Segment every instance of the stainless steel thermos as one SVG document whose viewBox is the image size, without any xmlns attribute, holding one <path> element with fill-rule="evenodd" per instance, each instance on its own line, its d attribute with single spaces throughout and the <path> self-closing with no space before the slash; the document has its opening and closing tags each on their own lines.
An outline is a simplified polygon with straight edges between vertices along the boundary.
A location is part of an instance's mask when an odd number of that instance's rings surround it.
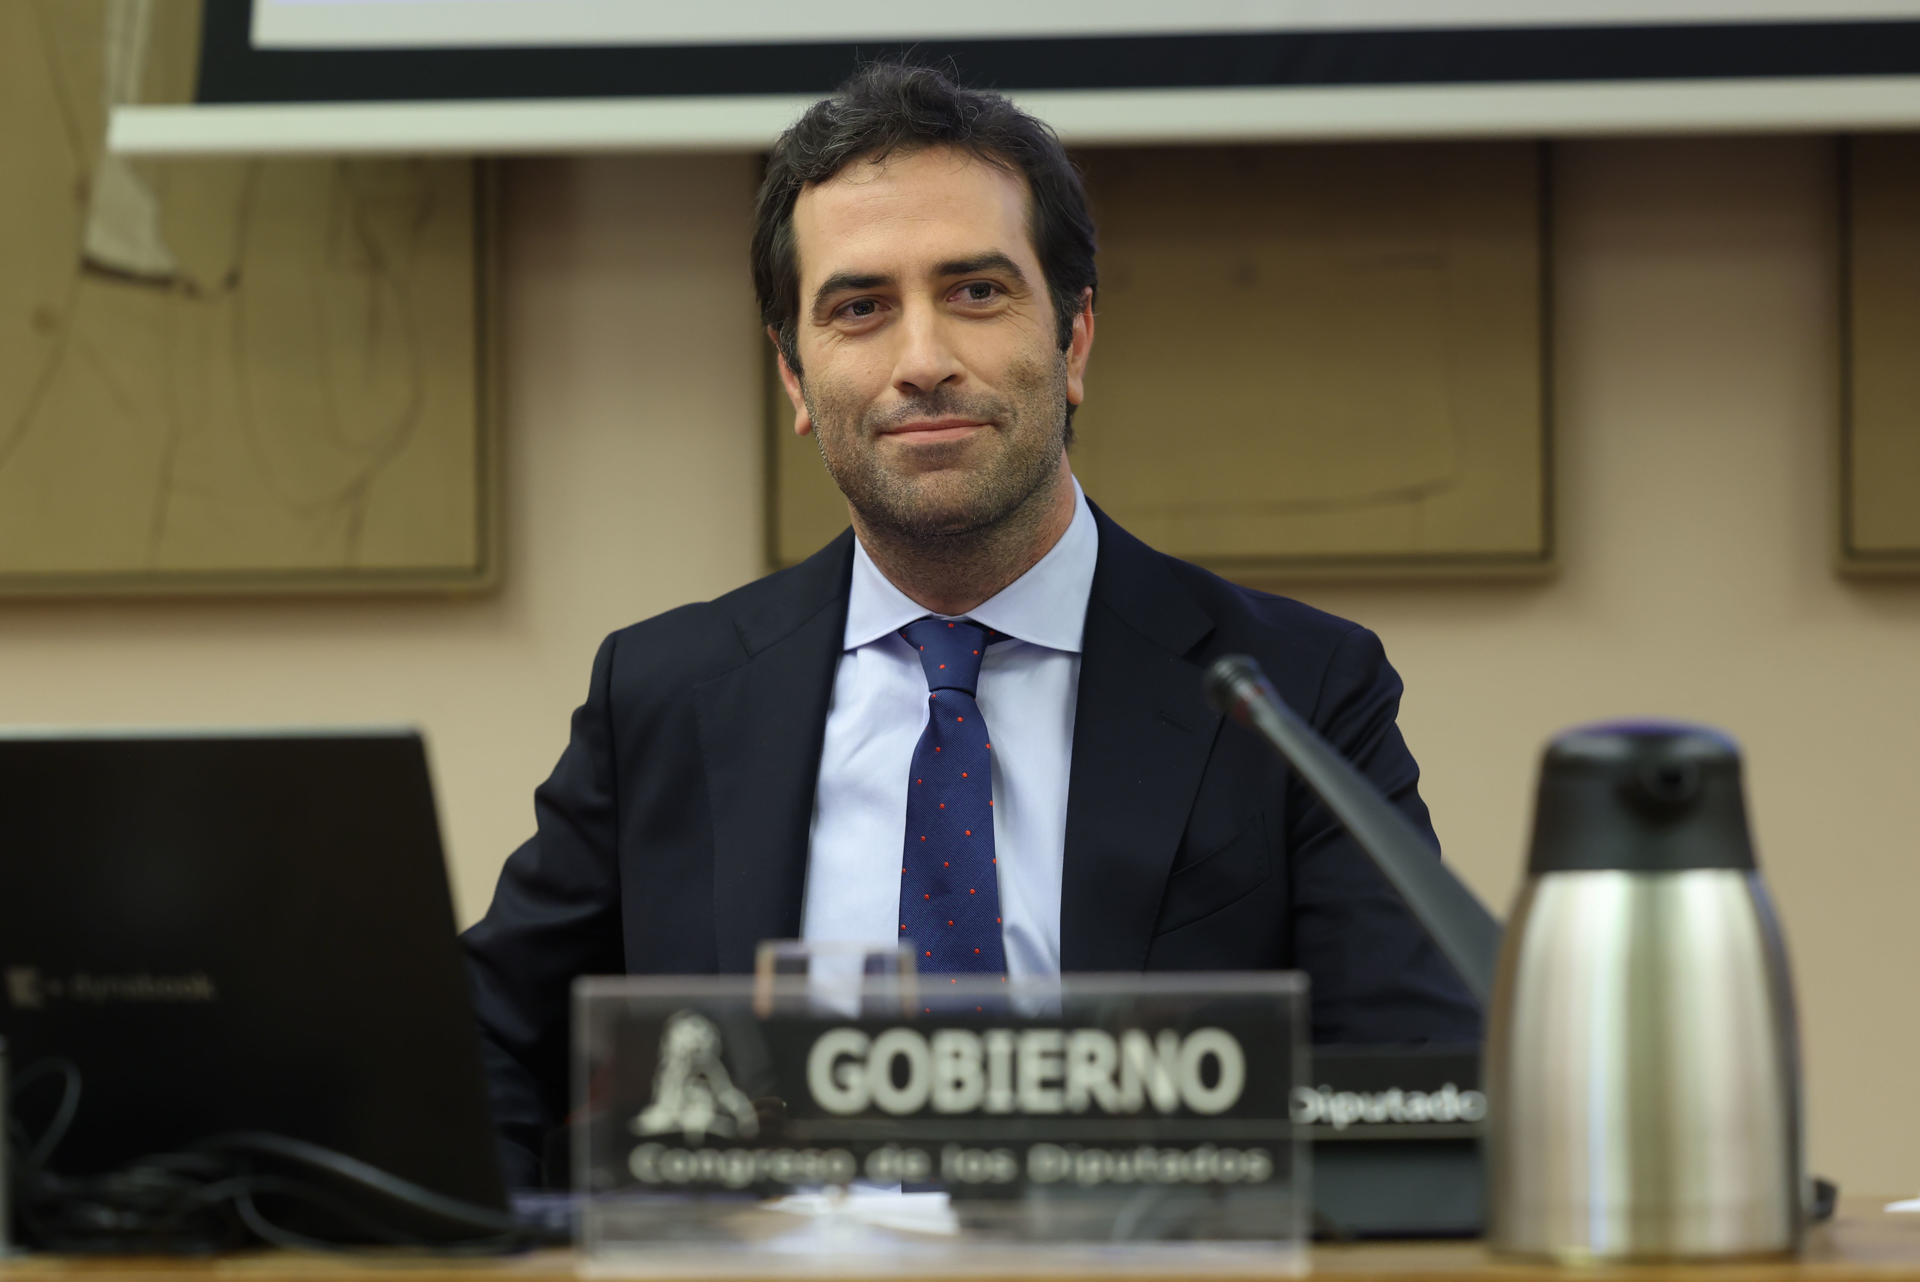
<svg viewBox="0 0 1920 1282">
<path fill-rule="evenodd" d="M 1528 875 L 1508 922 L 1487 1026 L 1489 1241 L 1498 1250 L 1566 1260 L 1703 1259 L 1786 1253 L 1800 1246 L 1806 1200 L 1797 1024 L 1783 939 L 1758 871 L 1747 822 L 1737 747 L 1716 731 L 1687 725 L 1622 723 L 1570 730 L 1547 746 L 1540 775 Z"/>
</svg>

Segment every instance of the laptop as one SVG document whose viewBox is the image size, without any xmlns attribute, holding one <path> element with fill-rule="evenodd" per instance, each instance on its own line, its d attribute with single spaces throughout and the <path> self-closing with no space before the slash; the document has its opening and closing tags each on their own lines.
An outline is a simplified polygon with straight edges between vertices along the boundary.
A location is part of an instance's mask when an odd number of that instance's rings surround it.
<svg viewBox="0 0 1920 1282">
<path fill-rule="evenodd" d="M 400 730 L 203 732 L 0 732 L 0 1032 L 16 1083 L 43 1061 L 71 1061 L 81 1081 L 77 1112 L 44 1167 L 63 1176 L 89 1176 L 231 1132 L 264 1132 L 327 1147 L 433 1191 L 499 1213 L 507 1209 L 492 1133 L 465 968 L 456 937 L 424 745 L 418 733 Z M 45 1078 L 20 1094 L 15 1122 L 36 1137 L 56 1122 L 61 1089 Z"/>
</svg>

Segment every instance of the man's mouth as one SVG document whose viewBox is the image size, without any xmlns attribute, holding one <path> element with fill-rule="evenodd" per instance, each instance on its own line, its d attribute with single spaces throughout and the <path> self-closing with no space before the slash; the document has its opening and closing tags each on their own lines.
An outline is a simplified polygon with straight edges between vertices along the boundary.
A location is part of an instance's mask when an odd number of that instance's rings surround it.
<svg viewBox="0 0 1920 1282">
<path fill-rule="evenodd" d="M 977 420 L 953 417 L 913 421 L 887 429 L 885 435 L 915 443 L 934 443 L 963 438 L 986 425 Z"/>
</svg>

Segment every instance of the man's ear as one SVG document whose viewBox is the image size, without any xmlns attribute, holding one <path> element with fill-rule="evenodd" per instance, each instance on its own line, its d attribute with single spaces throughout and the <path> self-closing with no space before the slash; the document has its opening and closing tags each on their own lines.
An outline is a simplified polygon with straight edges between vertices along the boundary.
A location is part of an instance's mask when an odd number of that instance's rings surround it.
<svg viewBox="0 0 1920 1282">
<path fill-rule="evenodd" d="M 794 430 L 796 435 L 803 436 L 811 434 L 813 427 L 803 394 L 799 377 L 793 372 L 780 348 L 777 334 L 773 327 L 768 327 L 766 332 L 775 349 L 778 372 L 784 389 L 794 409 Z"/>
<path fill-rule="evenodd" d="M 1088 288 L 1082 292 L 1079 310 L 1073 319 L 1070 340 L 1066 351 L 1067 365 L 1067 400 L 1077 406 L 1083 402 L 1085 394 L 1085 374 L 1093 342 L 1095 323 L 1093 307 L 1094 289 Z"/>
</svg>

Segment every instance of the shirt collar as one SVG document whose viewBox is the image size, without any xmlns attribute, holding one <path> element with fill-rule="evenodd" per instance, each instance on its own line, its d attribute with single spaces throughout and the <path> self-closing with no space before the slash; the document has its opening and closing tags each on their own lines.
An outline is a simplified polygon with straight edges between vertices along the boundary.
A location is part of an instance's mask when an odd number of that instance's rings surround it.
<svg viewBox="0 0 1920 1282">
<path fill-rule="evenodd" d="M 1098 531 L 1078 478 L 1074 478 L 1075 512 L 1068 529 L 1039 561 L 997 594 L 965 616 L 1008 636 L 1059 651 L 1080 653 L 1098 548 Z M 850 651 L 879 639 L 930 613 L 889 581 L 856 538 L 844 647 Z"/>
</svg>

